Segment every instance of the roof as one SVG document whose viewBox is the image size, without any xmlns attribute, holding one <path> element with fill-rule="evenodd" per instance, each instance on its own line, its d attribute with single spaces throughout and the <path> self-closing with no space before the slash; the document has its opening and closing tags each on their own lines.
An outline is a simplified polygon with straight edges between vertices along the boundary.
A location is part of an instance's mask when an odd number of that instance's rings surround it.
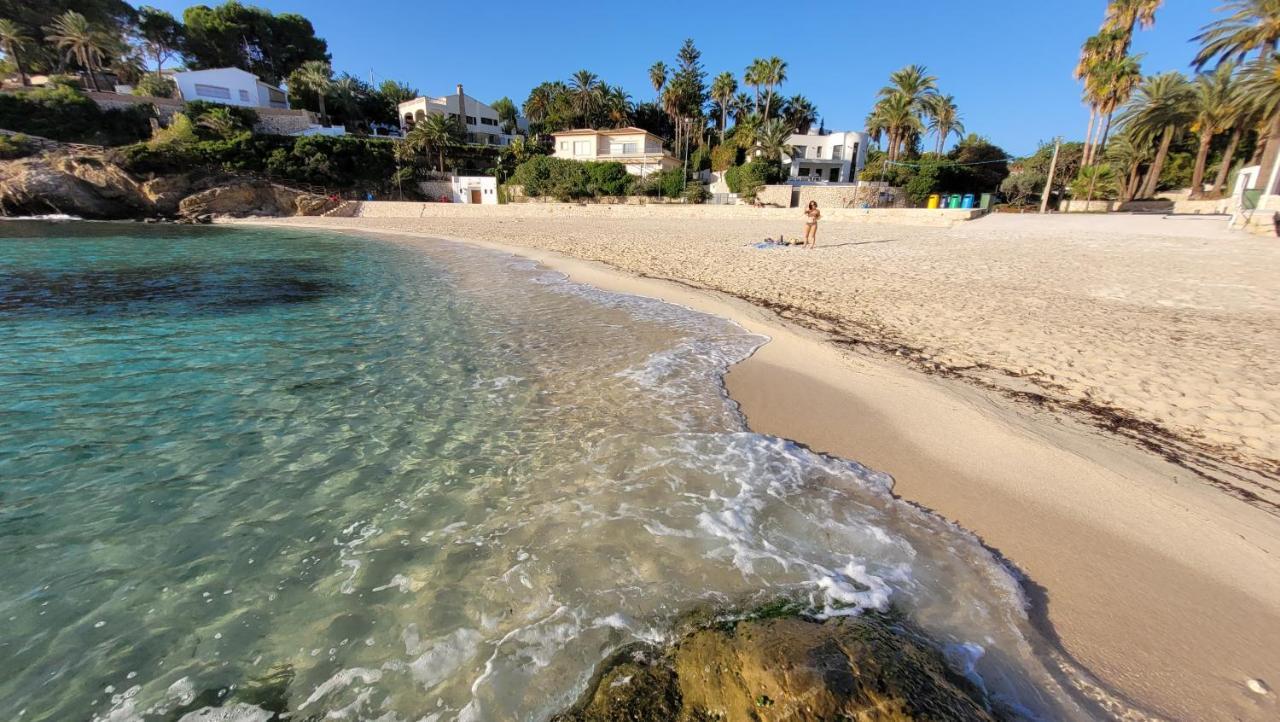
<svg viewBox="0 0 1280 722">
<path fill-rule="evenodd" d="M 660 139 L 657 135 L 643 129 L 636 127 L 627 127 L 615 129 L 574 129 L 550 133 L 552 136 L 591 135 L 630 135 L 638 133 Z"/>
</svg>

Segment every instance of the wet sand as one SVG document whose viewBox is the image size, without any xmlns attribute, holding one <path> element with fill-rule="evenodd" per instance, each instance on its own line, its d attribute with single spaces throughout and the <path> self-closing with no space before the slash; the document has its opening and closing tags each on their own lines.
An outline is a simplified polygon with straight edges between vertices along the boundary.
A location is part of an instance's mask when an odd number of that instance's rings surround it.
<svg viewBox="0 0 1280 722">
<path fill-rule="evenodd" d="M 732 318 L 774 339 L 725 379 L 753 429 L 798 440 L 818 450 L 849 457 L 895 476 L 895 492 L 975 532 L 1026 576 L 1035 619 L 1058 644 L 1068 667 L 1082 668 L 1117 695 L 1115 710 L 1133 707 L 1174 719 L 1272 719 L 1280 713 L 1275 694 L 1257 695 L 1245 686 L 1250 678 L 1280 683 L 1280 521 L 1273 468 L 1280 408 L 1273 398 L 1280 333 L 1280 251 L 1272 241 L 1221 232 L 1206 219 L 992 218 L 946 230 L 835 223 L 824 226 L 819 251 L 747 249 L 743 241 L 782 231 L 760 222 L 729 220 L 486 218 L 476 209 L 457 209 L 452 216 L 425 218 L 291 219 L 272 223 L 393 233 L 420 243 L 447 236 L 524 254 L 597 287 L 654 296 Z"/>
</svg>

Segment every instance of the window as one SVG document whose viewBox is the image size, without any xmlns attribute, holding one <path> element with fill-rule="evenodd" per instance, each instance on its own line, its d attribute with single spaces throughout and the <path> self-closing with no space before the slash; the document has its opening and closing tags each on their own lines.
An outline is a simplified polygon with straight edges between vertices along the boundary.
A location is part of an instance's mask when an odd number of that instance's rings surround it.
<svg viewBox="0 0 1280 722">
<path fill-rule="evenodd" d="M 820 159 L 822 156 L 822 147 L 820 146 L 816 146 L 815 149 L 815 153 L 814 157 Z"/>
<path fill-rule="evenodd" d="M 229 88 L 218 86 L 196 83 L 195 88 L 196 94 L 203 97 L 230 100 L 231 96 Z"/>
<path fill-rule="evenodd" d="M 574 155 L 579 155 L 584 156 L 589 155 L 593 155 L 591 148 L 592 144 L 590 141 L 574 141 L 573 148 Z"/>
<path fill-rule="evenodd" d="M 559 145 L 560 145 L 560 150 L 565 151 L 569 151 L 569 141 L 561 141 Z"/>
<path fill-rule="evenodd" d="M 638 154 L 638 143 L 634 142 L 610 142 L 610 155 L 634 155 Z"/>
<path fill-rule="evenodd" d="M 242 89 L 238 91 L 240 102 L 250 102 L 250 95 L 248 91 Z"/>
<path fill-rule="evenodd" d="M 831 158 L 835 160 L 839 160 L 842 159 L 843 151 L 843 145 L 835 145 L 833 148 Z"/>
<path fill-rule="evenodd" d="M 796 145 L 793 149 L 793 158 L 798 159 L 804 159 L 806 156 L 806 146 L 800 145 Z"/>
<path fill-rule="evenodd" d="M 475 116 L 466 116 L 466 124 L 473 125 L 477 124 L 477 120 Z"/>
<path fill-rule="evenodd" d="M 498 125 L 498 121 L 494 119 L 484 117 L 480 117 L 480 123 L 483 125 L 495 126 Z"/>
</svg>

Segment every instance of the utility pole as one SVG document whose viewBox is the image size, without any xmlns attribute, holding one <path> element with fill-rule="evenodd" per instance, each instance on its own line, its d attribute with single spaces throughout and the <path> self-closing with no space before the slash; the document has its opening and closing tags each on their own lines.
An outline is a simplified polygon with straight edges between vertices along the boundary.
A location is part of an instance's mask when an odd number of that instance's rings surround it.
<svg viewBox="0 0 1280 722">
<path fill-rule="evenodd" d="M 1061 140 L 1055 140 L 1055 146 L 1047 179 L 1041 202 L 1040 213 L 1043 214 L 1047 212 L 1047 207 L 1056 169 L 1056 165 L 1059 155 L 1060 146 Z"/>
</svg>

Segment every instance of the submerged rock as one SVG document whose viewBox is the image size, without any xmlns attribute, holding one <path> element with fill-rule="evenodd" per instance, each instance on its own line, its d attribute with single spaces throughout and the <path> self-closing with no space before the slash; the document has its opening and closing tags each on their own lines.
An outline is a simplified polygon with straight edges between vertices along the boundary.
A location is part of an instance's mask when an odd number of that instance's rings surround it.
<svg viewBox="0 0 1280 722">
<path fill-rule="evenodd" d="M 980 689 L 948 667 L 939 651 L 921 634 L 893 615 L 872 614 L 819 622 L 796 617 L 761 619 L 700 629 L 690 633 L 665 650 L 637 644 L 623 649 L 602 663 L 583 697 L 573 708 L 553 718 L 559 722 L 617 722 L 739 720 L 921 720 L 951 721 L 997 719 Z"/>
</svg>

